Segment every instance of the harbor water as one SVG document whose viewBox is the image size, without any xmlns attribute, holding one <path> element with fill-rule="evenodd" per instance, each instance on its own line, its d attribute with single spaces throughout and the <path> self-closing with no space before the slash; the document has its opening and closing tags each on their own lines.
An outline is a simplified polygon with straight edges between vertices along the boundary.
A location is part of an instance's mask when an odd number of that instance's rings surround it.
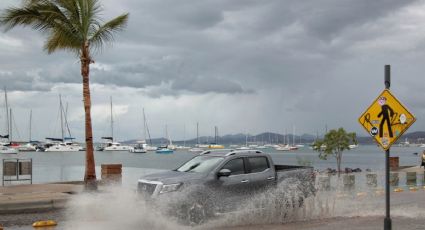
<svg viewBox="0 0 425 230">
<path fill-rule="evenodd" d="M 98 177 L 100 178 L 100 164 L 117 163 L 123 165 L 123 185 L 131 187 L 135 187 L 138 178 L 145 174 L 156 172 L 160 170 L 168 170 L 176 168 L 189 159 L 197 155 L 187 151 L 176 151 L 172 154 L 157 154 L 154 152 L 143 153 L 143 154 L 123 151 L 109 152 L 95 152 L 96 169 Z M 30 158 L 33 160 L 33 183 L 41 183 L 82 180 L 84 174 L 85 152 L 20 152 L 17 154 L 6 154 L 0 155 L 1 159 L 19 158 L 23 159 Z M 343 153 L 342 168 L 360 168 L 362 171 L 369 170 L 380 173 L 384 171 L 384 164 L 385 160 L 384 153 L 381 149 L 373 145 L 364 145 Z M 327 168 L 336 168 L 336 161 L 332 156 L 325 160 L 318 158 L 318 153 L 307 147 L 303 147 L 295 151 L 277 151 L 273 149 L 266 149 L 261 151 L 270 153 L 276 165 L 277 164 L 300 165 L 307 165 L 312 166 L 317 170 L 323 170 Z M 421 152 L 424 150 L 418 147 L 393 147 L 391 150 L 391 156 L 400 156 L 400 166 L 415 166 L 419 165 Z"/>
</svg>

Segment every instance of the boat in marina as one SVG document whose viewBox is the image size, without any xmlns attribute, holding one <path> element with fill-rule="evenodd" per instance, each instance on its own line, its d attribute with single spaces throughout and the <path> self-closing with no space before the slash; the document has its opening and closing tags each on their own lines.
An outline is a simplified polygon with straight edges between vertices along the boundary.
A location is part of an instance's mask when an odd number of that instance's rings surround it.
<svg viewBox="0 0 425 230">
<path fill-rule="evenodd" d="M 56 138 L 45 138 L 50 141 L 49 143 L 45 144 L 44 149 L 45 152 L 76 152 L 81 150 L 79 149 L 83 148 L 78 144 L 71 141 L 68 141 L 69 138 L 62 139 Z"/>
<path fill-rule="evenodd" d="M 166 146 L 161 146 L 157 148 L 156 153 L 163 154 L 170 154 L 174 152 L 175 151 L 171 149 Z"/>
<path fill-rule="evenodd" d="M 287 144 L 283 145 L 277 145 L 279 146 L 275 147 L 275 150 L 280 151 L 290 151 L 291 149 L 291 147 Z"/>
<path fill-rule="evenodd" d="M 147 144 L 146 143 L 145 141 L 138 141 L 136 145 L 130 147 L 129 151 L 132 153 L 145 153 L 148 151 L 145 148 Z"/>
<path fill-rule="evenodd" d="M 195 153 L 199 153 L 204 151 L 204 149 L 196 147 L 192 148 L 191 148 L 187 151 Z"/>
<path fill-rule="evenodd" d="M 9 109 L 8 104 L 7 96 L 7 92 L 6 88 L 4 89 L 5 95 L 5 102 L 6 120 L 7 134 L 5 135 L 0 135 L 0 153 L 3 154 L 16 154 L 20 151 L 18 149 L 13 147 L 12 144 L 12 132 L 13 128 L 12 123 L 12 109 Z"/>
<path fill-rule="evenodd" d="M 102 147 L 97 150 L 102 151 L 128 151 L 132 148 L 131 147 L 127 145 L 123 145 L 120 143 L 116 141 L 114 141 L 114 127 L 113 112 L 113 108 L 112 97 L 110 97 L 110 120 L 111 136 L 107 137 L 102 137 L 102 139 L 106 140 L 106 142 Z"/>
<path fill-rule="evenodd" d="M 219 144 L 218 143 L 218 128 L 219 127 L 215 126 L 215 142 L 210 144 L 209 144 L 207 148 L 212 149 L 224 149 L 224 146 Z"/>
<path fill-rule="evenodd" d="M 44 151 L 49 152 L 73 152 L 80 151 L 83 147 L 73 141 L 76 138 L 73 138 L 68 124 L 67 115 L 67 107 L 65 110 L 64 108 L 61 95 L 59 95 L 59 107 L 61 134 L 61 138 L 57 138 L 47 137 L 48 143 L 46 143 L 44 147 Z M 68 137 L 65 137 L 65 132 L 68 132 L 67 133 Z"/>
<path fill-rule="evenodd" d="M 0 145 L 0 154 L 17 154 L 18 152 L 18 150 L 17 149 L 2 145 Z"/>
</svg>

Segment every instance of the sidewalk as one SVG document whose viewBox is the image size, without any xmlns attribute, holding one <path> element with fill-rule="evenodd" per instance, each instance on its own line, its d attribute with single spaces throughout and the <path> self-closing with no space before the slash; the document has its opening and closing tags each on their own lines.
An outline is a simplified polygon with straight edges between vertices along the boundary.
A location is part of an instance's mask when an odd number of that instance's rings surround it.
<svg viewBox="0 0 425 230">
<path fill-rule="evenodd" d="M 74 194 L 82 192 L 84 188 L 83 185 L 69 184 L 33 184 L 31 185 L 19 185 L 0 187 L 0 214 L 22 213 L 29 212 L 36 212 L 50 210 L 64 207 L 68 199 Z"/>
</svg>

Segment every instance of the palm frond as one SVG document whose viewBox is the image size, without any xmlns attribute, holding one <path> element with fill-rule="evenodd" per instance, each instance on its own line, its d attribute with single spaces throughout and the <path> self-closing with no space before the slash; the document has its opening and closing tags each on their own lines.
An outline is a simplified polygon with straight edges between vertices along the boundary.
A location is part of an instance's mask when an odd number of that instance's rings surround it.
<svg viewBox="0 0 425 230">
<path fill-rule="evenodd" d="M 128 21 L 129 15 L 130 14 L 126 13 L 115 18 L 98 27 L 93 33 L 93 34 L 89 40 L 90 44 L 94 46 L 95 48 L 100 49 L 101 49 L 105 42 L 112 42 L 114 39 L 114 33 L 120 31 L 126 27 Z"/>
</svg>

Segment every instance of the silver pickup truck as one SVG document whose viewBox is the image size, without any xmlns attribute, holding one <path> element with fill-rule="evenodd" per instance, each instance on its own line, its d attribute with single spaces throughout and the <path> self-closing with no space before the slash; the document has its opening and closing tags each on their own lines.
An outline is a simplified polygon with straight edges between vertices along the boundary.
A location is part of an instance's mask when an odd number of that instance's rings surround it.
<svg viewBox="0 0 425 230">
<path fill-rule="evenodd" d="M 231 150 L 213 150 L 205 151 L 191 159 L 175 170 L 146 175 L 138 180 L 138 191 L 146 200 L 154 202 L 167 200 L 167 207 L 173 207 L 171 213 L 190 224 L 200 224 L 212 217 L 222 213 L 231 212 L 235 210 L 257 194 L 267 192 L 273 189 L 285 190 L 287 186 L 278 186 L 284 184 L 293 185 L 296 180 L 297 186 L 296 198 L 301 204 L 303 199 L 315 193 L 314 184 L 314 173 L 312 167 L 281 165 L 275 165 L 270 155 L 260 151 L 250 150 L 235 151 Z M 290 183 L 280 183 L 285 180 Z"/>
</svg>

